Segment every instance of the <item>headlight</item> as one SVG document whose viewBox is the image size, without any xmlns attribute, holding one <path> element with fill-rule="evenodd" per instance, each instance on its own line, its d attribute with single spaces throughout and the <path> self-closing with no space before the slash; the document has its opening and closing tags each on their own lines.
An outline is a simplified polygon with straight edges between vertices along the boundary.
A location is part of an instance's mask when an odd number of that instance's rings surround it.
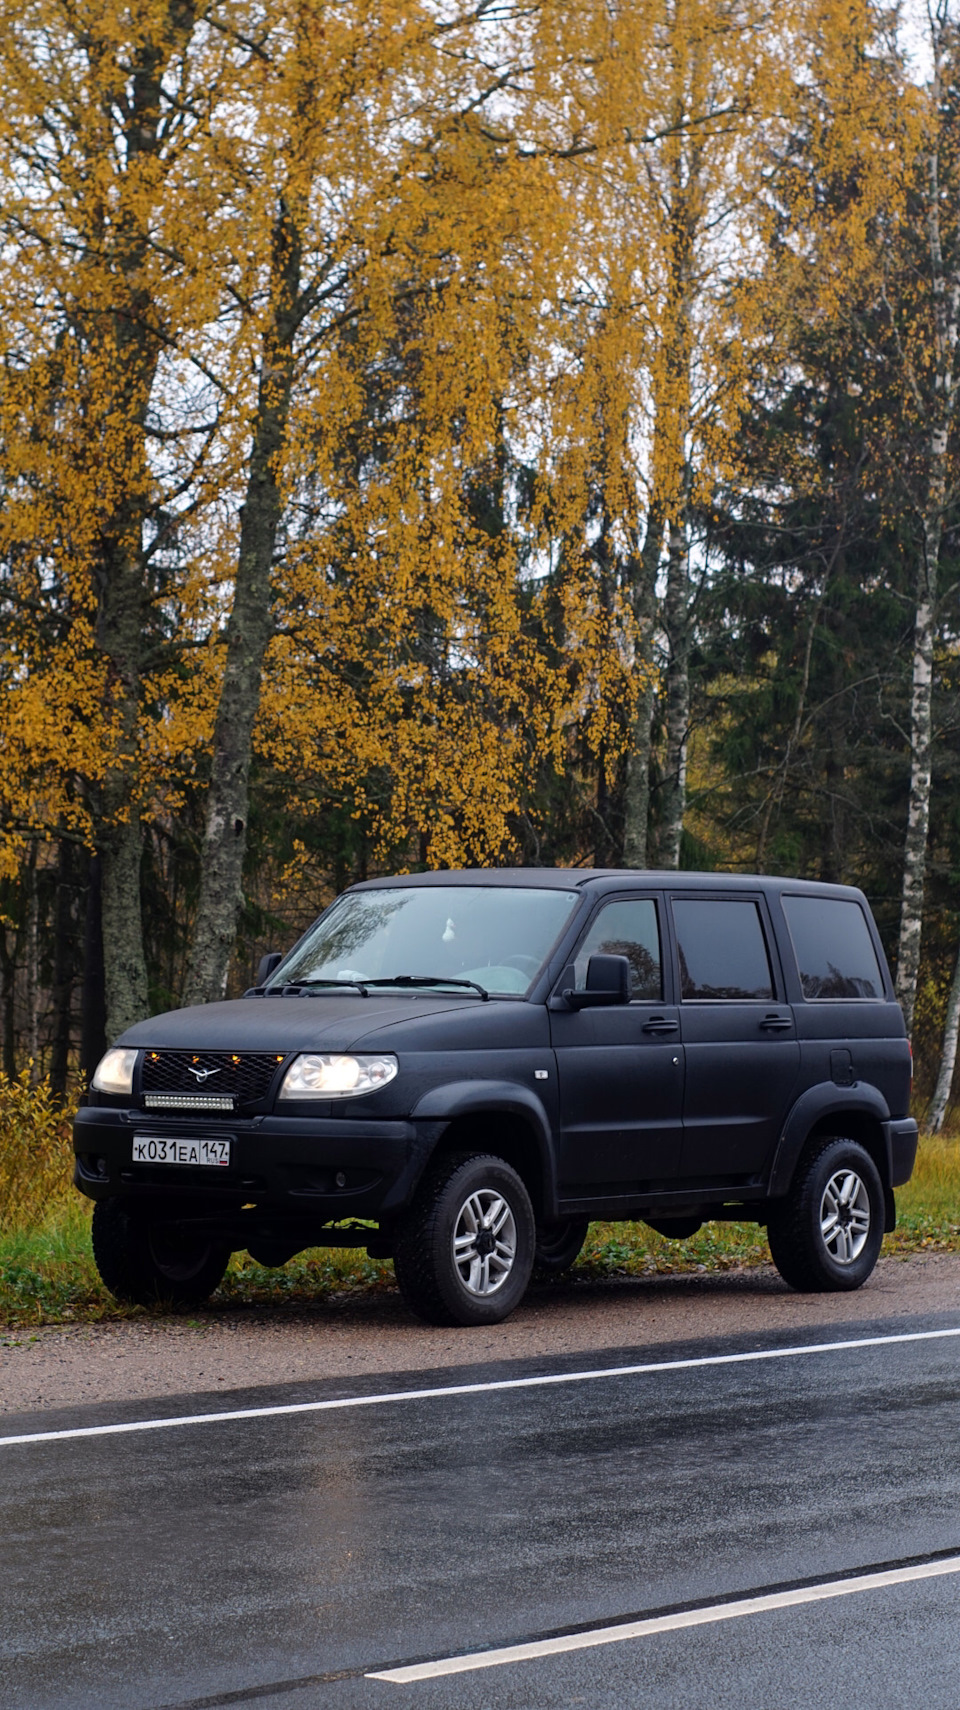
<svg viewBox="0 0 960 1710">
<path fill-rule="evenodd" d="M 133 1086 L 133 1080 L 138 1054 L 137 1049 L 111 1048 L 103 1057 L 97 1067 L 92 1080 L 92 1088 L 112 1095 L 131 1095 Z"/>
<path fill-rule="evenodd" d="M 278 1096 L 280 1100 L 326 1099 L 353 1096 L 371 1092 L 385 1085 L 395 1077 L 398 1071 L 398 1062 L 394 1056 L 356 1056 L 323 1053 L 299 1055 L 285 1074 Z"/>
</svg>

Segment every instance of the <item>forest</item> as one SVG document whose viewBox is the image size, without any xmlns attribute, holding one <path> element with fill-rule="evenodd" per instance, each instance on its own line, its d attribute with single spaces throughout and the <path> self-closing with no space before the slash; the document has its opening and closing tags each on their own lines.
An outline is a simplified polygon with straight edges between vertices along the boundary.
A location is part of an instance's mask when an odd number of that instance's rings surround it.
<svg viewBox="0 0 960 1710">
<path fill-rule="evenodd" d="M 239 0 L 3 0 L 0 53 L 0 1069 L 72 1097 L 112 1037 L 149 1012 L 244 990 L 263 950 L 285 948 L 341 887 L 374 873 L 473 865 L 627 866 L 787 873 L 863 886 L 876 912 L 913 1040 L 926 1123 L 941 1127 L 950 1098 L 960 1012 L 960 434 L 960 29 L 946 0 L 919 17 L 868 0 Z"/>
</svg>

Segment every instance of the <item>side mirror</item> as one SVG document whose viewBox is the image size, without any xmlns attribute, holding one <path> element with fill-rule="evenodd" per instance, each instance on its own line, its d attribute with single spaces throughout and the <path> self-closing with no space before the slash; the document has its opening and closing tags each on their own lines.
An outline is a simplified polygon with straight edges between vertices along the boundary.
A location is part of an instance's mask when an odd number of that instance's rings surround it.
<svg viewBox="0 0 960 1710">
<path fill-rule="evenodd" d="M 282 952 L 269 952 L 261 957 L 258 967 L 255 983 L 258 987 L 264 985 L 267 980 L 282 960 Z"/>
<path fill-rule="evenodd" d="M 631 1000 L 631 970 L 628 958 L 620 955 L 596 954 L 589 958 L 584 989 L 564 990 L 563 997 L 568 1006 L 574 1009 L 629 1004 Z"/>
</svg>

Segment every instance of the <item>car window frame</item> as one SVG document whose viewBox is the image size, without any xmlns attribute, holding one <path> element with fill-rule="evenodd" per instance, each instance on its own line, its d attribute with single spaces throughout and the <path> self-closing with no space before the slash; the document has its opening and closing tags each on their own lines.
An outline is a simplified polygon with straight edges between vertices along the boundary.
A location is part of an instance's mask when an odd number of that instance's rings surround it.
<svg viewBox="0 0 960 1710">
<path fill-rule="evenodd" d="M 603 908 L 612 903 L 630 901 L 652 901 L 655 908 L 660 941 L 661 957 L 662 996 L 658 998 L 631 998 L 629 1004 L 617 1008 L 636 1007 L 653 1008 L 676 1004 L 676 997 L 670 994 L 671 985 L 676 989 L 673 961 L 672 942 L 667 925 L 668 910 L 664 906 L 663 892 L 645 886 L 601 893 L 591 909 L 565 959 L 565 970 L 574 966 L 581 947 Z M 563 985 L 563 974 L 559 981 Z"/>
<path fill-rule="evenodd" d="M 673 971 L 678 1005 L 728 1006 L 736 1003 L 756 1006 L 788 1003 L 784 972 L 766 896 L 762 891 L 725 890 L 720 888 L 707 890 L 677 888 L 668 893 L 669 906 L 667 910 L 672 938 Z M 772 995 L 767 997 L 708 998 L 683 996 L 679 959 L 679 936 L 673 910 L 674 901 L 687 902 L 751 902 L 756 906 L 771 976 Z"/>
<path fill-rule="evenodd" d="M 820 896 L 785 888 L 779 894 L 780 907 L 794 968 L 799 1002 L 810 1005 L 827 1004 L 876 1004 L 890 1002 L 889 975 L 885 956 L 876 940 L 871 911 L 858 896 L 839 897 L 826 895 Z M 840 902 L 859 909 L 876 962 L 882 990 L 877 997 L 854 996 L 807 996 L 804 990 L 799 955 L 791 928 L 789 914 L 783 903 L 789 898 L 798 898 L 803 901 Z"/>
</svg>

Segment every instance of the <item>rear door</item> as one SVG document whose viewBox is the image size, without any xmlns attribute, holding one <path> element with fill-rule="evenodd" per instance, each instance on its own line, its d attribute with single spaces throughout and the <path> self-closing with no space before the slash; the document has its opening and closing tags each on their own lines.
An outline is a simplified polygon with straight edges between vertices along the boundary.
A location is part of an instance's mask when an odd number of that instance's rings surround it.
<svg viewBox="0 0 960 1710">
<path fill-rule="evenodd" d="M 842 1088 L 863 1080 L 877 1087 L 894 1115 L 906 1114 L 909 1107 L 911 1069 L 909 1049 L 898 1005 L 865 911 L 865 903 L 859 897 L 784 893 L 780 900 L 799 974 L 801 1001 L 794 1006 L 801 1051 L 802 1087 L 831 1081 Z"/>
<path fill-rule="evenodd" d="M 588 959 L 594 953 L 626 955 L 631 965 L 632 997 L 630 1004 L 573 1011 L 561 1008 L 551 1010 L 551 1030 L 558 1068 L 561 1120 L 559 1176 L 560 1196 L 586 1198 L 625 1194 L 663 1185 L 679 1176 L 682 1129 L 683 1056 L 679 1017 L 668 969 L 665 987 L 663 900 L 651 892 L 603 899 L 576 950 L 576 985 L 584 986 Z"/>
<path fill-rule="evenodd" d="M 685 1181 L 706 1185 L 745 1182 L 762 1172 L 776 1144 L 799 1075 L 799 1053 L 793 1009 L 787 1002 L 763 895 L 688 892 L 671 897 L 671 913 L 676 942 L 681 1035 L 685 1056 L 682 1173 Z"/>
</svg>

